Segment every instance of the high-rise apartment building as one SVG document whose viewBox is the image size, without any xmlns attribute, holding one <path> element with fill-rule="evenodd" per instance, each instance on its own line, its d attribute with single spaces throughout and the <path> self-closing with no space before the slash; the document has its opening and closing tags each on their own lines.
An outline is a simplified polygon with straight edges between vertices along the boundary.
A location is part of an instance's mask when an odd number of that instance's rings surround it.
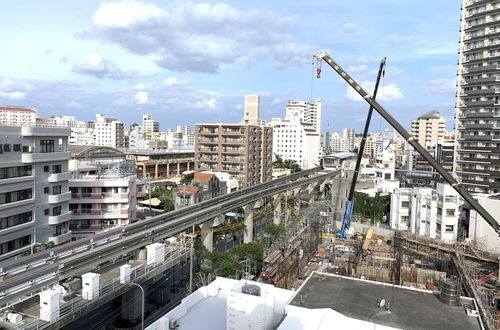
<svg viewBox="0 0 500 330">
<path fill-rule="evenodd" d="M 439 112 L 435 111 L 430 111 L 419 117 L 411 123 L 411 133 L 414 138 L 417 139 L 419 144 L 428 149 L 433 149 L 438 140 L 443 138 L 446 132 L 446 122 L 445 118 L 439 115 Z"/>
<path fill-rule="evenodd" d="M 300 101 L 296 101 L 290 100 L 286 107 L 286 118 L 290 119 L 293 118 L 299 119 L 298 120 L 303 123 L 310 124 L 312 129 L 317 133 L 320 134 L 321 128 L 322 103 L 322 99 L 318 98 L 313 103 Z"/>
<path fill-rule="evenodd" d="M 344 128 L 343 131 L 343 139 L 347 140 L 346 141 L 347 146 L 347 150 L 345 151 L 352 151 L 354 150 L 355 140 L 355 129 L 353 128 Z"/>
<path fill-rule="evenodd" d="M 37 110 L 23 107 L 13 106 L 6 106 L 4 107 L 0 107 L 0 122 L 4 125 L 12 126 L 11 125 L 16 126 L 26 124 L 36 124 Z"/>
<path fill-rule="evenodd" d="M 147 140 L 152 140 L 155 134 L 155 133 L 159 132 L 159 128 L 160 126 L 158 121 L 153 120 L 152 114 L 143 114 L 143 124 L 144 138 Z"/>
<path fill-rule="evenodd" d="M 247 124 L 251 124 L 258 125 L 260 122 L 260 96 L 258 95 L 245 95 L 244 100 L 244 112 L 243 123 Z"/>
<path fill-rule="evenodd" d="M 500 27 L 500 3 L 492 0 L 464 0 L 462 6 L 458 86 L 456 108 L 456 120 L 455 125 L 457 133 L 454 170 L 458 178 L 470 192 L 495 193 L 500 192 L 500 104 L 497 92 L 500 86 L 500 77 L 497 71 L 500 66 L 500 41 L 499 37 Z"/>
<path fill-rule="evenodd" d="M 207 171 L 226 172 L 230 174 L 231 179 L 235 179 L 239 181 L 241 187 L 245 187 L 272 180 L 272 155 L 273 135 L 272 128 L 263 126 L 243 124 L 197 124 L 195 130 L 195 171 Z"/>
<path fill-rule="evenodd" d="M 71 213 L 69 209 L 69 201 L 71 194 L 68 190 L 68 180 L 70 176 L 68 169 L 68 161 L 71 155 L 67 150 L 68 137 L 70 132 L 69 128 L 41 127 L 32 126 L 16 127 L 0 126 L 0 261 L 31 249 L 31 244 L 52 242 L 58 245 L 72 239 L 69 224 Z"/>
<path fill-rule="evenodd" d="M 96 122 L 89 122 L 89 128 L 93 128 L 93 132 L 96 146 L 106 146 L 116 148 L 121 148 L 125 147 L 124 124 L 118 120 L 113 118 L 107 118 L 100 114 L 96 114 Z"/>
</svg>

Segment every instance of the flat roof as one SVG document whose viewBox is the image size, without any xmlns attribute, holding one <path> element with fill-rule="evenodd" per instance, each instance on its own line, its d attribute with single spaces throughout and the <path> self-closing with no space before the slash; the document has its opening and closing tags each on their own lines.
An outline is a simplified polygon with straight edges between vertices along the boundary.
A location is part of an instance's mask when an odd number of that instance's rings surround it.
<svg viewBox="0 0 500 330">
<path fill-rule="evenodd" d="M 363 280 L 335 275 L 314 272 L 299 289 L 289 305 L 313 309 L 330 308 L 346 316 L 391 327 L 406 329 L 431 330 L 451 329 L 462 330 L 481 329 L 480 323 L 477 317 L 468 316 L 463 306 L 455 307 L 446 305 L 439 301 L 437 295 L 429 291 L 409 288 L 377 282 Z M 382 299 L 390 303 L 390 312 L 378 307 L 378 302 Z M 474 305 L 473 299 L 469 298 L 470 304 Z"/>
</svg>

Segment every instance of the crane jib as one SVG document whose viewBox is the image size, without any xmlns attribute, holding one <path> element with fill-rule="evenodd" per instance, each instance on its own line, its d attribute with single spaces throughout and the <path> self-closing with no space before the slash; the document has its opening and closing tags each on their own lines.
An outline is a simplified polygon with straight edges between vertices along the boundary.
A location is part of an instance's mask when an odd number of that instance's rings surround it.
<svg viewBox="0 0 500 330">
<path fill-rule="evenodd" d="M 466 200 L 473 209 L 483 217 L 488 224 L 500 235 L 500 226 L 498 223 L 478 201 L 474 199 L 470 193 L 457 181 L 427 152 L 425 148 L 412 138 L 408 132 L 378 103 L 358 84 L 330 57 L 326 51 L 324 51 L 319 54 L 314 56 L 319 60 L 324 60 L 335 71 L 350 85 L 356 90 L 358 94 L 362 97 L 405 139 L 435 170 L 458 192 L 460 196 Z"/>
</svg>

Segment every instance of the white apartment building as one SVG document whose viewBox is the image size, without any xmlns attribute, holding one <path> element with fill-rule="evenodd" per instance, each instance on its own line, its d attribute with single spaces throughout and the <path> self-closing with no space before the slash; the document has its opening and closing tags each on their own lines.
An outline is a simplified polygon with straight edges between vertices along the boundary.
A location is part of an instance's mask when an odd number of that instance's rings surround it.
<svg viewBox="0 0 500 330">
<path fill-rule="evenodd" d="M 355 140 L 355 129 L 353 128 L 344 128 L 343 131 L 343 139 L 346 141 L 348 150 L 344 150 L 350 152 L 354 150 Z"/>
<path fill-rule="evenodd" d="M 116 149 L 107 147 L 88 147 L 74 153 L 71 163 L 72 170 L 72 177 L 68 184 L 71 192 L 71 198 L 69 206 L 72 213 L 70 225 L 74 239 L 84 238 L 103 230 L 126 225 L 136 220 L 136 197 L 137 193 L 136 184 L 135 166 L 133 161 L 125 161 L 125 155 Z"/>
<path fill-rule="evenodd" d="M 70 135 L 68 141 L 69 145 L 95 145 L 94 129 L 88 127 L 88 124 L 84 121 L 79 120 L 72 116 L 51 116 L 50 120 L 53 125 L 57 126 L 66 127 L 70 127 Z"/>
<path fill-rule="evenodd" d="M 106 146 L 116 148 L 121 148 L 125 147 L 124 124 L 118 120 L 113 118 L 107 118 L 100 114 L 96 114 L 96 122 L 89 122 L 89 127 L 93 128 L 93 132 L 96 146 Z"/>
<path fill-rule="evenodd" d="M 142 120 L 143 124 L 142 126 L 143 128 L 144 138 L 147 140 L 152 140 L 155 134 L 155 133 L 159 132 L 160 126 L 158 121 L 153 120 L 152 114 L 143 114 Z"/>
<path fill-rule="evenodd" d="M 434 147 L 438 140 L 443 138 L 446 132 L 446 122 L 445 118 L 439 115 L 439 112 L 432 110 L 419 117 L 411 123 L 411 135 L 417 140 L 419 144 L 428 149 L 432 149 Z"/>
<path fill-rule="evenodd" d="M 339 133 L 335 132 L 333 132 L 330 136 L 330 140 L 331 150 L 335 152 L 348 152 L 349 150 L 349 141 L 348 141 L 342 137 Z"/>
<path fill-rule="evenodd" d="M 458 221 L 460 208 L 463 202 L 456 191 L 452 187 L 447 184 L 438 183 L 436 189 L 425 187 L 403 188 L 396 189 L 391 196 L 391 203 L 390 222 L 391 228 L 399 230 L 407 230 L 414 233 L 432 238 L 438 238 L 449 244 L 456 242 L 458 234 Z"/>
<path fill-rule="evenodd" d="M 37 110 L 23 107 L 11 106 L 6 106 L 4 107 L 0 107 L 0 123 L 4 125 L 10 126 L 12 125 L 16 126 L 25 124 L 27 125 L 36 123 Z"/>
<path fill-rule="evenodd" d="M 68 180 L 70 175 L 68 171 L 68 161 L 71 155 L 67 150 L 68 137 L 71 130 L 65 128 L 43 127 L 28 126 L 20 127 L 0 126 L 0 261 L 29 250 L 33 244 L 52 242 L 59 245 L 72 239 L 69 224 L 71 213 L 68 208 L 71 194 L 68 190 Z"/>
<path fill-rule="evenodd" d="M 312 127 L 312 125 L 297 121 L 295 118 L 286 119 L 274 118 L 266 125 L 273 128 L 273 160 L 275 159 L 275 155 L 279 155 L 283 160 L 295 160 L 299 166 L 303 169 L 313 168 L 319 161 L 319 152 L 320 146 L 319 135 Z"/>
<path fill-rule="evenodd" d="M 191 126 L 183 125 L 177 125 L 176 128 L 176 132 L 179 132 L 183 134 L 184 135 L 188 135 L 192 134 L 194 135 L 192 131 L 192 127 Z"/>
<path fill-rule="evenodd" d="M 299 101 L 290 100 L 286 107 L 286 118 L 289 119 L 295 118 L 302 123 L 309 124 L 312 129 L 315 133 L 320 134 L 321 130 L 322 104 L 323 103 L 321 98 L 319 98 L 314 101 L 314 103 Z"/>
<path fill-rule="evenodd" d="M 195 142 L 195 134 L 185 134 L 187 135 L 183 135 L 183 143 L 184 147 L 189 147 L 194 148 Z"/>
</svg>

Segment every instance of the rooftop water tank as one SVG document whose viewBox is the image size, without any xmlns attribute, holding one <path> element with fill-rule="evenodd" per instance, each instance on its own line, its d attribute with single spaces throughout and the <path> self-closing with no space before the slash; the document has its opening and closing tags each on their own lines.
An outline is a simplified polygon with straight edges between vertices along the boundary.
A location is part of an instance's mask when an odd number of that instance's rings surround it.
<svg viewBox="0 0 500 330">
<path fill-rule="evenodd" d="M 441 282 L 441 291 L 439 299 L 443 303 L 450 306 L 456 306 L 460 305 L 461 281 L 457 278 L 444 278 Z"/>
<path fill-rule="evenodd" d="M 246 284 L 242 286 L 241 292 L 247 294 L 255 296 L 260 296 L 261 294 L 261 290 L 259 286 L 258 285 L 250 284 Z"/>
</svg>

